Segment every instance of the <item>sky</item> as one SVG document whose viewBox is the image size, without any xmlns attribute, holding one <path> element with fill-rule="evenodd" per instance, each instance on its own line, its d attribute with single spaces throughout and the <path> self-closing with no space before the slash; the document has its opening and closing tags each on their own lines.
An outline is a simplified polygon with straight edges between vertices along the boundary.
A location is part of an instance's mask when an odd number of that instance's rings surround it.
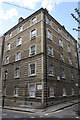
<svg viewBox="0 0 80 120">
<path fill-rule="evenodd" d="M 0 0 L 0 35 L 4 34 L 6 32 L 11 28 L 18 23 L 18 18 L 21 17 L 26 18 L 33 13 L 42 7 L 47 9 L 49 12 L 53 17 L 54 18 L 62 25 L 64 25 L 66 30 L 75 38 L 77 39 L 78 35 L 79 34 L 75 31 L 73 31 L 73 28 L 76 28 L 78 26 L 76 21 L 71 17 L 71 13 L 73 13 L 77 16 L 76 12 L 73 10 L 78 7 L 78 4 L 79 0 Z M 17 5 L 23 7 L 28 8 L 26 9 L 22 8 L 11 5 L 12 4 Z M 9 3 L 11 4 L 6 4 Z M 8 3 L 5 3 L 6 2 Z"/>
</svg>

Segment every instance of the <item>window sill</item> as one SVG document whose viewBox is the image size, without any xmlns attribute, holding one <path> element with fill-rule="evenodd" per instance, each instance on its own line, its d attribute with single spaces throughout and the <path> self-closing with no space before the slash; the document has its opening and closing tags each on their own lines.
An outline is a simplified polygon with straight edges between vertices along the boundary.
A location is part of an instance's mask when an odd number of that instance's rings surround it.
<svg viewBox="0 0 80 120">
<path fill-rule="evenodd" d="M 28 75 L 31 77 L 36 76 L 36 74 L 30 74 L 32 75 Z"/>
<path fill-rule="evenodd" d="M 47 76 L 54 77 L 54 75 L 52 74 L 47 74 L 49 75 Z"/>
<path fill-rule="evenodd" d="M 20 76 L 16 76 L 13 78 L 17 79 L 21 77 Z"/>
</svg>

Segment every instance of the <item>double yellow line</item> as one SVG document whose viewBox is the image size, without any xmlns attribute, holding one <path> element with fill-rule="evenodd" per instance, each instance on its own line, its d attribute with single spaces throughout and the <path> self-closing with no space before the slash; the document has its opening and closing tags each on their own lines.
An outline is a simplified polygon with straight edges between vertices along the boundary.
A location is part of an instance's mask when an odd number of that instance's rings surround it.
<svg viewBox="0 0 80 120">
<path fill-rule="evenodd" d="M 68 107 L 60 109 L 60 110 L 53 111 L 49 112 L 39 113 L 34 112 L 36 113 L 25 111 L 12 110 L 6 109 L 8 111 L 12 112 L 25 113 L 38 115 L 47 115 L 56 113 L 61 112 L 74 107 L 80 104 L 80 103 L 76 103 L 76 104 L 68 106 Z M 0 107 L 0 109 L 1 109 L 1 108 Z M 5 108 L 4 107 L 4 109 L 5 109 Z"/>
</svg>

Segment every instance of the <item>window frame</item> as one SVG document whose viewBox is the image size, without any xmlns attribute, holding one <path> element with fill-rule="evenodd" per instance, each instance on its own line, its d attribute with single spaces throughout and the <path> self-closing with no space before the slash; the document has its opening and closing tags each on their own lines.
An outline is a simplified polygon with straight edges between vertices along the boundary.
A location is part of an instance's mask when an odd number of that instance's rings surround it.
<svg viewBox="0 0 80 120">
<path fill-rule="evenodd" d="M 30 31 L 30 40 L 32 40 L 36 38 L 37 33 L 37 29 L 34 29 Z M 33 35 L 32 32 L 34 31 L 35 31 Z"/>
<path fill-rule="evenodd" d="M 53 56 L 53 47 L 51 45 L 47 45 L 47 51 L 47 55 L 53 57 L 54 55 Z M 52 50 L 51 51 L 48 51 L 50 47 L 51 49 L 52 47 Z M 49 54 L 49 52 L 50 52 L 52 54 Z"/>
<path fill-rule="evenodd" d="M 34 44 L 30 46 L 29 51 L 29 56 L 33 56 L 36 55 L 36 45 Z M 35 46 L 35 52 L 33 53 L 31 53 L 31 47 L 32 47 Z"/>
<path fill-rule="evenodd" d="M 52 38 L 52 31 L 48 29 L 47 30 L 47 38 L 51 40 L 52 40 L 53 36 Z"/>
<path fill-rule="evenodd" d="M 20 46 L 22 43 L 22 37 L 18 37 L 16 41 L 16 46 Z M 19 42 L 20 42 L 20 43 L 19 44 Z"/>
<path fill-rule="evenodd" d="M 11 57 L 7 56 L 5 58 L 5 64 L 9 64 L 9 60 L 10 58 Z"/>
<path fill-rule="evenodd" d="M 21 60 L 21 52 L 19 51 L 17 51 L 15 57 L 15 61 L 17 61 Z M 20 58 L 18 58 L 18 53 L 20 53 Z"/>
<path fill-rule="evenodd" d="M 34 83 L 29 84 L 31 83 L 28 84 L 28 88 L 29 96 L 27 97 L 32 98 L 36 98 L 36 84 Z M 32 92 L 34 92 L 34 95 L 32 96 L 31 97 L 30 90 L 30 86 L 34 86 L 34 91 L 31 91 Z"/>
<path fill-rule="evenodd" d="M 35 76 L 36 74 L 36 62 L 34 63 L 29 64 L 28 69 L 28 75 L 31 76 Z M 31 74 L 31 70 L 30 65 L 31 65 L 34 64 L 35 66 L 35 73 Z"/>
</svg>

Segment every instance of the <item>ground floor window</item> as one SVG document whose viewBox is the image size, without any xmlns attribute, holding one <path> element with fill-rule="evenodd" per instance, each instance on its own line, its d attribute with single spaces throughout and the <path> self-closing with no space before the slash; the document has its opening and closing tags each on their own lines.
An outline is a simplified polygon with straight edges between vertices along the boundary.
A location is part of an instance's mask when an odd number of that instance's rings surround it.
<svg viewBox="0 0 80 120">
<path fill-rule="evenodd" d="M 36 89 L 35 85 L 29 85 L 29 97 L 33 97 L 33 99 L 36 95 L 35 92 L 36 94 Z"/>
<path fill-rule="evenodd" d="M 54 87 L 52 86 L 50 86 L 49 91 L 49 97 L 54 97 Z"/>
<path fill-rule="evenodd" d="M 14 87 L 14 96 L 18 97 L 18 92 L 19 88 L 18 87 Z"/>
<path fill-rule="evenodd" d="M 65 87 L 64 89 L 63 87 L 63 96 L 67 96 L 66 91 Z"/>
</svg>

